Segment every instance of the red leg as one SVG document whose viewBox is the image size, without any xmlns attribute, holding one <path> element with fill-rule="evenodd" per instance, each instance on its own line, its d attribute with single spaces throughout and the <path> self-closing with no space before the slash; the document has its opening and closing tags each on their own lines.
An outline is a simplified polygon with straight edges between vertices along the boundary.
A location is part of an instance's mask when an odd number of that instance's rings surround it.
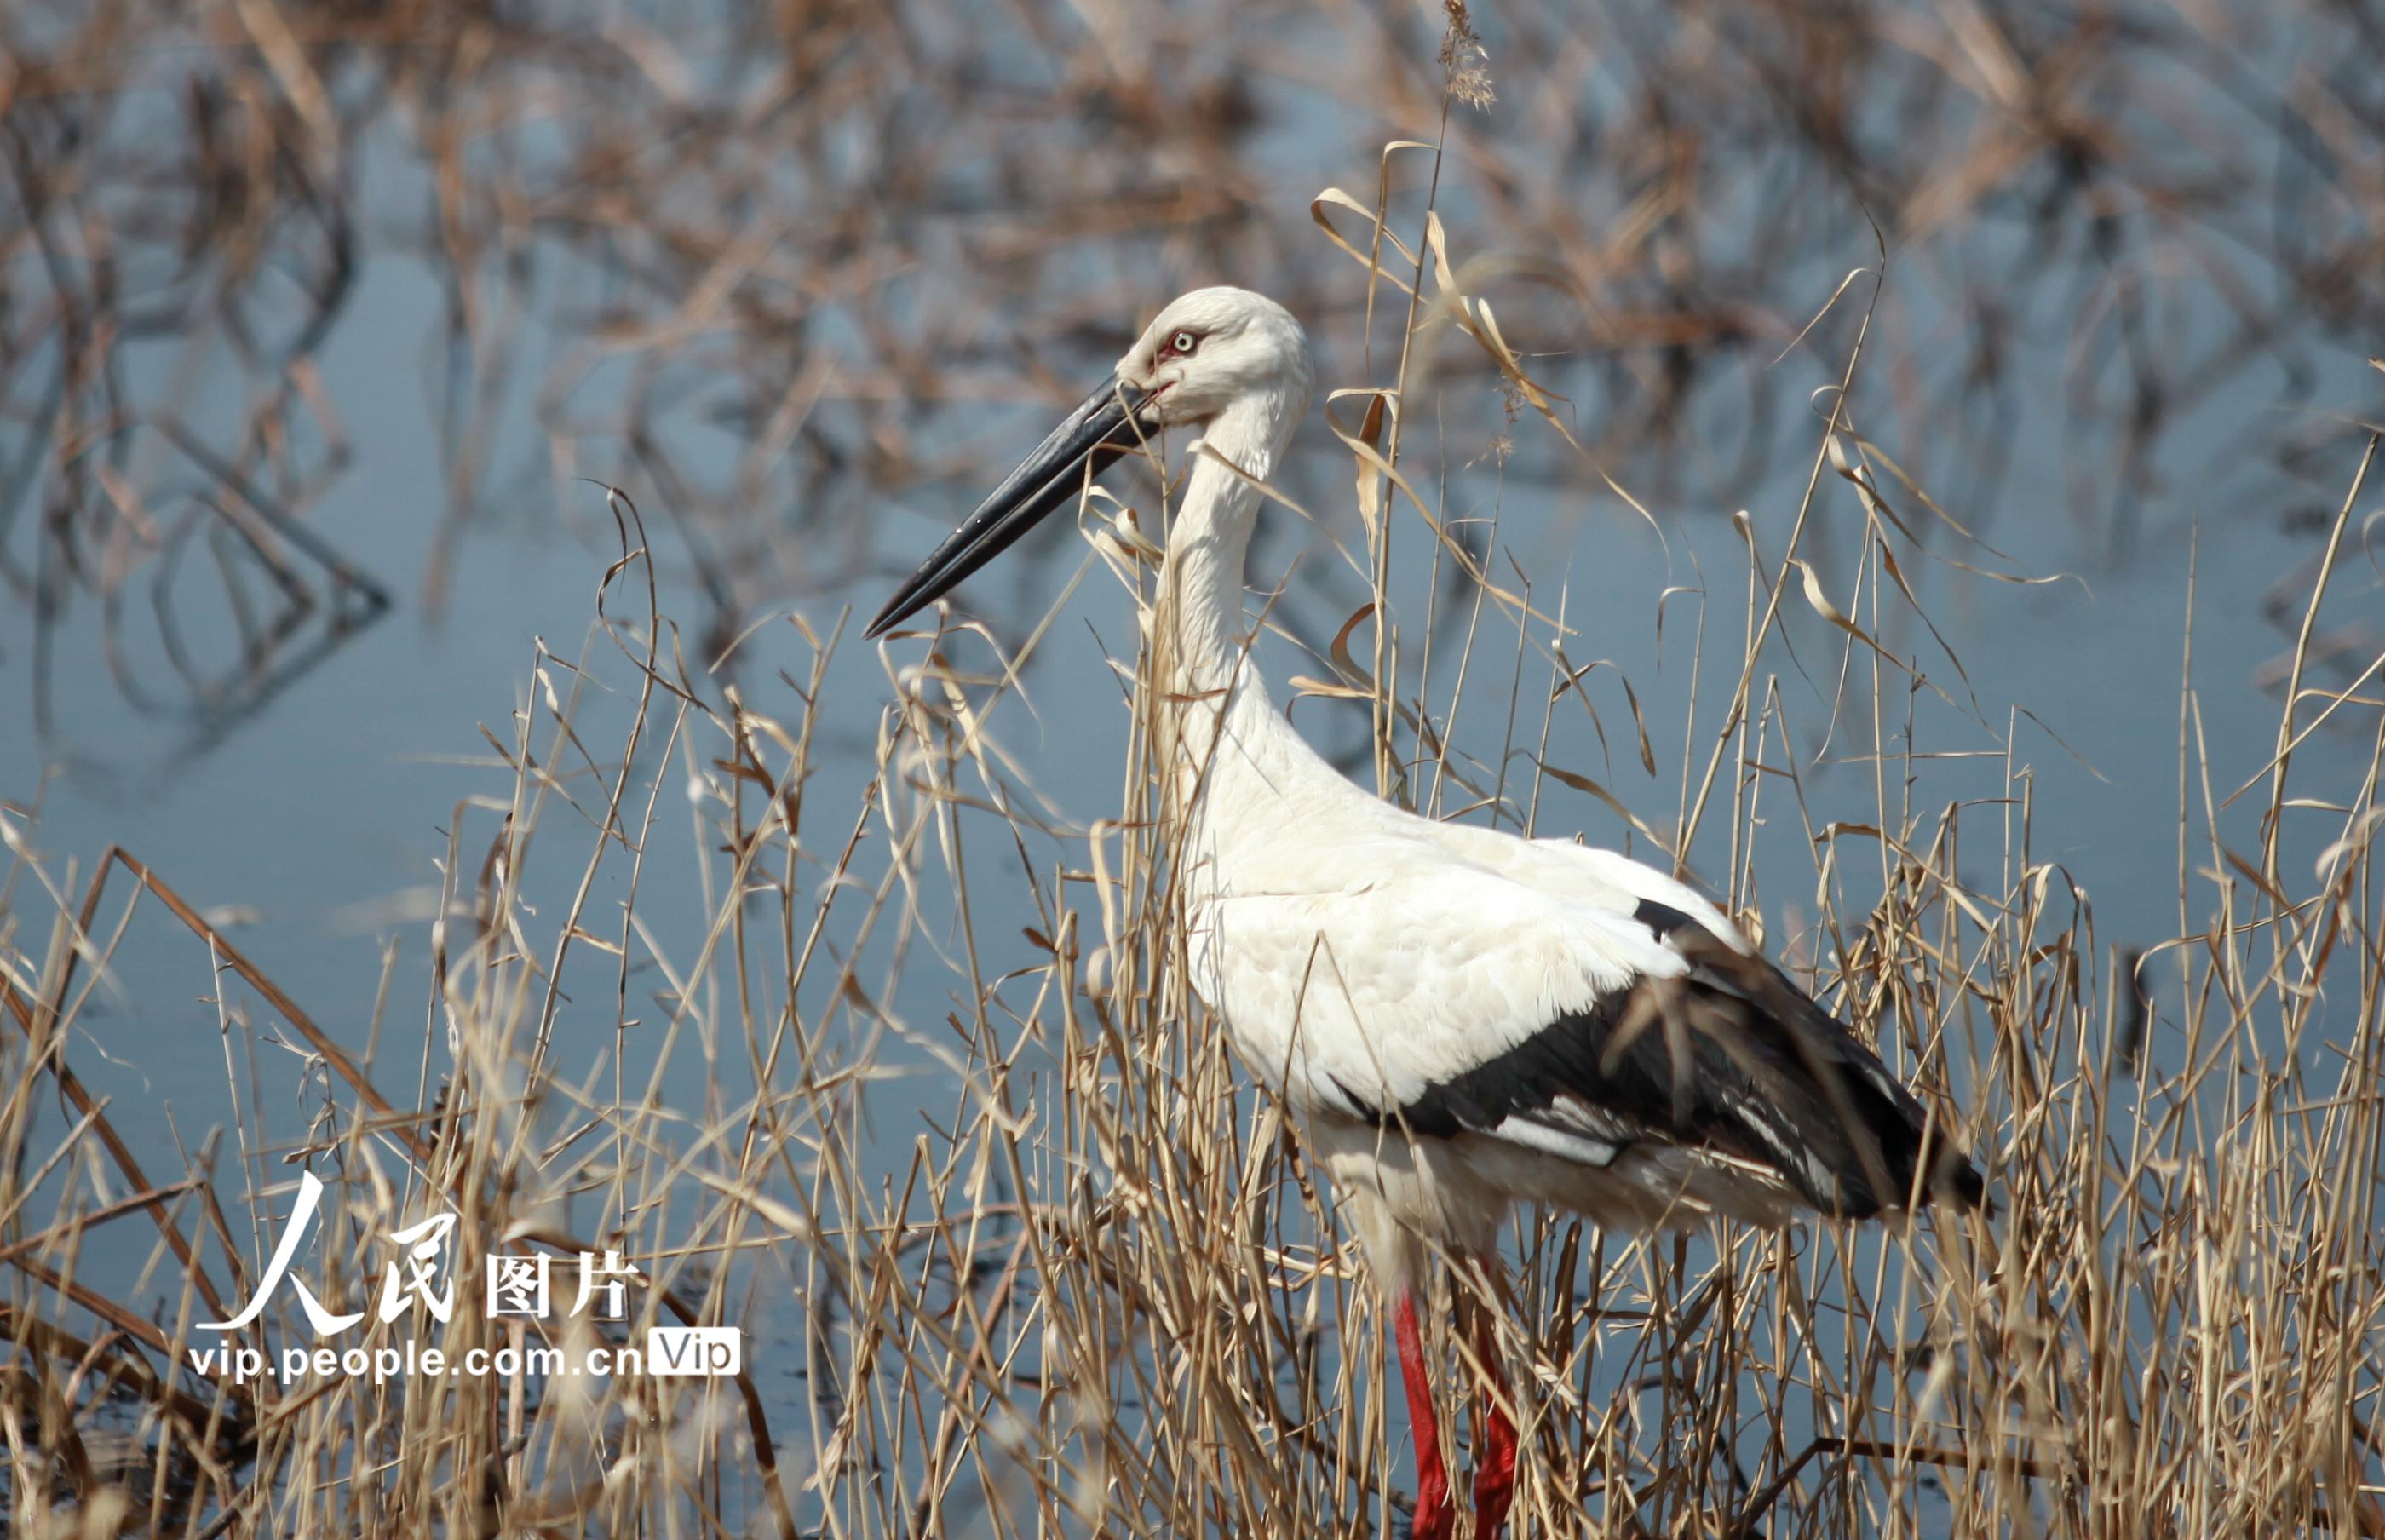
<svg viewBox="0 0 2385 1540">
<path fill-rule="evenodd" d="M 1484 1448 L 1478 1453 L 1473 1488 L 1476 1540 L 1492 1540 L 1503 1528 L 1512 1499 L 1517 1455 L 1517 1433 L 1501 1401 L 1506 1384 L 1499 1362 L 1495 1326 L 1489 1308 L 1477 1307 L 1475 1345 L 1488 1381 L 1484 1397 Z"/>
<path fill-rule="evenodd" d="M 1417 1506 L 1410 1533 L 1413 1540 L 1449 1540 L 1454 1525 L 1454 1511 L 1440 1447 L 1440 1432 L 1416 1317 L 1414 1291 L 1402 1291 L 1394 1313 L 1396 1343 L 1415 1445 L 1417 1477 Z"/>
</svg>

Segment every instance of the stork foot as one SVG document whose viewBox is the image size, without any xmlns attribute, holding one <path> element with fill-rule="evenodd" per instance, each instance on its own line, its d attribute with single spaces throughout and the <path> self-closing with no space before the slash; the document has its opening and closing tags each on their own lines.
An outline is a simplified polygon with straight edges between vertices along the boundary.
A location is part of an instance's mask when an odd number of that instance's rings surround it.
<svg viewBox="0 0 2385 1540">
<path fill-rule="evenodd" d="M 1455 1523 L 1455 1509 L 1445 1489 L 1424 1489 L 1420 1484 L 1416 1512 L 1405 1520 L 1395 1520 L 1392 1533 L 1403 1540 L 1451 1540 Z"/>
<path fill-rule="evenodd" d="M 1474 1534 L 1478 1540 L 1492 1540 L 1504 1527 L 1513 1496 L 1517 1452 L 1513 1431 L 1494 1410 L 1486 1440 L 1486 1449 L 1478 1464 L 1473 1484 L 1475 1520 Z"/>
<path fill-rule="evenodd" d="M 1441 1451 L 1439 1422 L 1431 1400 L 1412 1291 L 1401 1292 L 1395 1312 L 1395 1340 L 1409 1406 L 1417 1471 L 1417 1502 L 1406 1531 L 1409 1540 L 1450 1540 L 1455 1520 Z"/>
<path fill-rule="evenodd" d="M 1488 1382 L 1483 1399 L 1483 1444 L 1477 1457 L 1473 1490 L 1475 1519 L 1474 1534 L 1478 1540 L 1490 1540 L 1500 1534 L 1511 1505 L 1517 1460 L 1517 1433 L 1502 1403 L 1506 1383 L 1499 1364 L 1496 1333 L 1487 1311 L 1478 1316 L 1476 1344 Z"/>
</svg>

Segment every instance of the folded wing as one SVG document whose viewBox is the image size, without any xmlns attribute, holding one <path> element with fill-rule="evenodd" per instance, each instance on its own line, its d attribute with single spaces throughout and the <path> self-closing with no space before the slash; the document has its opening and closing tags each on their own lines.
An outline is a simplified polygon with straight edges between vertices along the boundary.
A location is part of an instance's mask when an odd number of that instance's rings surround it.
<svg viewBox="0 0 2385 1540">
<path fill-rule="evenodd" d="M 1437 863 L 1429 881 L 1401 880 L 1393 867 L 1335 895 L 1231 899 L 1218 907 L 1217 945 L 1205 950 L 1225 1014 L 1261 1074 L 1321 1109 L 1427 1138 L 1489 1136 L 1587 1167 L 1608 1167 L 1631 1147 L 1655 1143 L 1699 1150 L 1773 1171 L 1816 1209 L 1856 1219 L 1933 1196 L 1975 1205 L 1983 1188 L 1972 1164 L 1876 1055 L 1754 950 L 1717 910 L 1676 882 L 1609 853 L 1492 837 L 1482 850 L 1515 870 Z"/>
</svg>

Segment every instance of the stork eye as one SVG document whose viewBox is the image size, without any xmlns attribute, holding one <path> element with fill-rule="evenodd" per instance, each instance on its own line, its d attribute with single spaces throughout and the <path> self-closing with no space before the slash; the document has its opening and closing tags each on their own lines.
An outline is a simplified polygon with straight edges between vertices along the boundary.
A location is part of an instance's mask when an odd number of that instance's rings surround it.
<svg viewBox="0 0 2385 1540">
<path fill-rule="evenodd" d="M 1194 352 L 1200 340 L 1199 335 L 1188 330 L 1180 330 L 1171 336 L 1165 351 L 1170 356 L 1190 356 Z"/>
</svg>

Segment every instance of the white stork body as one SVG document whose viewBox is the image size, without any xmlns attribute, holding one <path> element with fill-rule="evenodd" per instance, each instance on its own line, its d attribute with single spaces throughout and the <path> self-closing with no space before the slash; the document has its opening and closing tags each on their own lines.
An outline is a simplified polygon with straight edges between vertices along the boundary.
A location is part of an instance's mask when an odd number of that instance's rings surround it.
<svg viewBox="0 0 2385 1540">
<path fill-rule="evenodd" d="M 871 626 L 874 635 L 948 588 L 1074 493 L 1087 455 L 1174 422 L 1202 429 L 1172 529 L 1155 630 L 1175 755 L 1172 824 L 1194 988 L 1226 1025 L 1248 1070 L 1295 1114 L 1343 1200 L 1394 1317 L 1420 1467 L 1415 1535 L 1441 1540 L 1454 1522 L 1415 1323 L 1414 1304 L 1434 1250 L 1478 1260 L 1495 1281 L 1497 1232 L 1515 1201 L 1555 1204 L 1621 1230 L 1693 1223 L 1712 1214 L 1778 1224 L 1804 1207 L 1859 1218 L 1939 1193 L 1975 1202 L 1979 1178 L 1875 1056 L 1787 983 L 1717 909 L 1675 879 L 1606 851 L 1417 818 L 1365 792 L 1332 769 L 1291 728 L 1251 664 L 1242 570 L 1267 482 L 1308 402 L 1311 367 L 1301 329 L 1278 305 L 1246 291 L 1209 288 L 1168 306 L 1099 392 L 938 552 Z M 1495 1533 L 1506 1509 L 1516 1444 L 1494 1385 L 1474 1495 L 1478 1534 Z"/>
<path fill-rule="evenodd" d="M 1680 883 L 1606 851 L 1420 819 L 1364 792 L 1324 762 L 1274 707 L 1257 673 L 1243 663 L 1225 704 L 1222 735 L 1195 803 L 1182 861 L 1193 986 L 1225 1022 L 1251 1071 L 1306 1121 L 1312 1144 L 1328 1160 L 1389 1288 L 1415 1281 L 1418 1240 L 1436 1236 L 1467 1252 L 1487 1251 L 1512 1198 L 1560 1203 L 1605 1223 L 1637 1228 L 1719 1209 L 1763 1223 L 1785 1218 L 1794 1196 L 1777 1176 L 1742 1161 L 1715 1166 L 1703 1152 L 1518 1119 L 1422 1142 L 1385 1137 L 1383 1116 L 1498 1059 L 1569 1013 L 1586 1013 L 1649 976 L 1686 974 L 1689 965 L 1633 916 L 1642 899 L 1655 899 L 1736 943 L 1738 932 Z"/>
<path fill-rule="evenodd" d="M 1690 965 L 1632 916 L 1651 897 L 1736 942 L 1737 931 L 1680 883 L 1608 852 L 1419 820 L 1357 790 L 1293 738 L 1270 776 L 1256 772 L 1265 748 L 1229 732 L 1192 845 L 1209 870 L 1188 878 L 1192 983 L 1225 1023 L 1252 1072 L 1303 1119 L 1312 1146 L 1327 1161 L 1388 1289 L 1417 1282 L 1425 1241 L 1442 1239 L 1453 1252 L 1489 1253 L 1512 1200 L 1561 1204 L 1611 1228 L 1692 1222 L 1717 1211 L 1761 1224 L 1786 1220 L 1796 1193 L 1768 1168 L 1695 1146 L 1632 1138 L 1591 1118 L 1502 1116 L 1438 1138 L 1387 1137 L 1387 1116 L 1499 1061 L 1566 1017 L 1586 1016 L 1649 977 L 1686 975 Z M 1335 851 L 1331 870 L 1320 870 L 1315 849 Z"/>
</svg>

